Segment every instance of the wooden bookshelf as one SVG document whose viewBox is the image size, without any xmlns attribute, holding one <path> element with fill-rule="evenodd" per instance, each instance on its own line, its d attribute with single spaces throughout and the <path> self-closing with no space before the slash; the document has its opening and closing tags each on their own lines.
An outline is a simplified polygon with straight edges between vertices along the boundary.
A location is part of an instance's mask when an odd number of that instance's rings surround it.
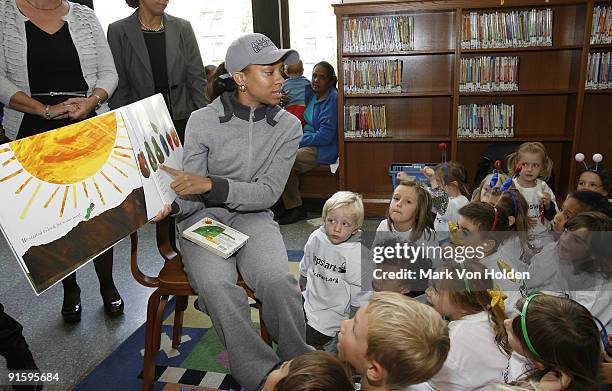
<svg viewBox="0 0 612 391">
<path fill-rule="evenodd" d="M 612 45 L 589 45 L 594 5 L 612 5 L 611 1 L 575 0 L 506 0 L 503 6 L 499 0 L 449 0 L 427 1 L 404 1 L 338 4 L 333 6 L 337 18 L 339 93 L 339 152 L 340 156 L 339 187 L 363 194 L 367 216 L 383 216 L 393 190 L 388 172 L 390 164 L 400 162 L 440 162 L 441 156 L 438 145 L 443 142 L 448 144 L 448 158 L 465 163 L 471 187 L 482 152 L 492 143 L 544 142 L 555 165 L 556 191 L 558 198 L 575 186 L 576 165 L 573 159 L 574 153 L 583 152 L 588 158 L 595 152 L 603 153 L 605 159 L 612 159 L 612 121 L 609 113 L 612 106 L 612 90 L 584 90 L 588 53 L 612 49 Z M 533 9 L 553 9 L 552 46 L 467 49 L 461 47 L 463 15 L 470 12 L 519 11 Z M 409 15 L 414 17 L 414 47 L 409 51 L 343 53 L 343 17 Z M 515 56 L 519 58 L 518 91 L 459 92 L 460 59 L 481 56 Z M 403 60 L 402 92 L 393 94 L 343 94 L 343 59 L 369 60 L 374 59 Z M 457 138 L 458 105 L 473 104 L 510 103 L 515 106 L 514 138 Z M 387 130 L 393 135 L 385 138 L 344 138 L 343 105 L 386 105 Z"/>
</svg>

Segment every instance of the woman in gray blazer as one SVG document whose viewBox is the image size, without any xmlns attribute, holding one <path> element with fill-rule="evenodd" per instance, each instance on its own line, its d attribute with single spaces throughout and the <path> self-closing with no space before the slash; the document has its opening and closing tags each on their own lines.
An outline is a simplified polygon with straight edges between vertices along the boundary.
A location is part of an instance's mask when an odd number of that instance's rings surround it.
<svg viewBox="0 0 612 391">
<path fill-rule="evenodd" d="M 206 105 L 205 95 L 206 83 L 204 68 L 193 29 L 188 21 L 169 15 L 164 12 L 168 2 L 160 2 L 156 0 L 125 0 L 129 7 L 138 8 L 132 15 L 109 25 L 107 36 L 119 77 L 119 84 L 108 105 L 114 109 L 158 93 L 162 93 L 170 112 L 182 143 L 184 140 L 184 130 L 191 112 Z"/>
</svg>

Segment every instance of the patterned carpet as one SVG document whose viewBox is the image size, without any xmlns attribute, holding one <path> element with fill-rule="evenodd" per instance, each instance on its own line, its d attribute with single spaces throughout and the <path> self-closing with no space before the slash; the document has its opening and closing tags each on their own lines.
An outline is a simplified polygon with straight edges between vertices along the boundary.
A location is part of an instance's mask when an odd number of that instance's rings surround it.
<svg viewBox="0 0 612 391">
<path fill-rule="evenodd" d="M 156 380 L 153 391 L 195 391 L 232 390 L 239 391 L 240 387 L 229 373 L 228 357 L 211 323 L 210 318 L 193 307 L 193 303 L 196 297 L 190 297 L 188 307 L 184 314 L 182 342 L 178 349 L 172 349 L 171 342 L 174 302 L 170 302 L 166 308 L 162 330 L 161 348 L 156 357 Z M 144 347 L 145 327 L 142 325 L 82 381 L 73 389 L 85 391 L 106 390 L 137 390 L 141 389 L 142 362 Z M 298 277 L 298 263 L 304 252 L 290 250 L 288 253 L 290 270 Z M 253 308 L 251 315 L 254 327 L 259 328 L 258 312 Z"/>
</svg>

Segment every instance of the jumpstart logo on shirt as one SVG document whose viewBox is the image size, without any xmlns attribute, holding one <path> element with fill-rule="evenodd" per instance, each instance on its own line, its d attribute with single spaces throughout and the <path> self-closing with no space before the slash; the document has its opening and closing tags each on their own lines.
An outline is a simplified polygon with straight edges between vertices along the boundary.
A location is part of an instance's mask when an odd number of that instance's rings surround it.
<svg viewBox="0 0 612 391">
<path fill-rule="evenodd" d="M 315 266 L 321 267 L 326 270 L 329 270 L 334 272 L 343 274 L 346 273 L 346 265 L 344 262 L 340 265 L 339 266 L 328 262 L 325 260 L 316 256 L 317 255 L 313 255 L 313 259 L 315 264 Z"/>
</svg>

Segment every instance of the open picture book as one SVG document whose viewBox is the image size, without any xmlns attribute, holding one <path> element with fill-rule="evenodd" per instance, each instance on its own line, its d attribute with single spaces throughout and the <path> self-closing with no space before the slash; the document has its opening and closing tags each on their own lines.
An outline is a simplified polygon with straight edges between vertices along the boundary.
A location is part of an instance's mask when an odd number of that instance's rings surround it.
<svg viewBox="0 0 612 391">
<path fill-rule="evenodd" d="M 0 145 L 0 193 L 4 196 L 0 207 L 0 228 L 34 291 L 40 294 L 152 219 L 167 204 L 172 203 L 177 196 L 170 187 L 173 177 L 160 169 L 161 164 L 181 170 L 183 149 L 162 96 L 159 94 L 118 109 L 78 123 Z"/>
</svg>

